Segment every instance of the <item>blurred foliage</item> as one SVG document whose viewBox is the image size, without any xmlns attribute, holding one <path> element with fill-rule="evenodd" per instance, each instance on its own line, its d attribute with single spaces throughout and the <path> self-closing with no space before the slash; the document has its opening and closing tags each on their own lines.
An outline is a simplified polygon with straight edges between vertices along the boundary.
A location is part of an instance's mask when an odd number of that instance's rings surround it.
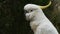
<svg viewBox="0 0 60 34">
<path fill-rule="evenodd" d="M 26 22 L 24 14 L 24 10 L 23 9 L 24 5 L 28 4 L 29 3 L 37 4 L 38 5 L 47 5 L 50 0 L 4 0 L 0 0 L 0 34 L 33 34 L 33 32 L 30 27 L 29 24 L 29 22 Z M 58 0 L 51 0 L 52 1 L 52 5 L 48 8 L 44 10 L 43 10 L 45 14 L 52 22 L 56 27 L 60 33 L 59 28 L 60 30 L 60 24 L 59 26 L 60 22 L 59 19 L 60 21 L 60 11 L 59 13 L 60 9 L 59 11 L 60 8 L 58 8 L 59 6 L 60 5 Z M 57 6 L 56 7 L 56 5 L 57 5 Z"/>
</svg>

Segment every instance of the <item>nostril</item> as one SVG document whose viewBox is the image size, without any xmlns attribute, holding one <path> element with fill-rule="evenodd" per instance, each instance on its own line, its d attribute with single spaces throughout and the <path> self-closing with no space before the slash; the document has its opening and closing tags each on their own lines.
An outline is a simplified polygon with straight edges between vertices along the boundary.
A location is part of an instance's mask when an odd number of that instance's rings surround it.
<svg viewBox="0 0 60 34">
<path fill-rule="evenodd" d="M 26 9 L 25 12 L 25 13 L 29 13 Z"/>
</svg>

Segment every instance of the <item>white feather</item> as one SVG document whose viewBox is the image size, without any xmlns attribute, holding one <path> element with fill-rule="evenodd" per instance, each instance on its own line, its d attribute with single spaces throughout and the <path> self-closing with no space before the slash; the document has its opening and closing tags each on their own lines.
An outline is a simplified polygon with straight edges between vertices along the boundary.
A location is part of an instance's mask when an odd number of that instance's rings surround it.
<svg viewBox="0 0 60 34">
<path fill-rule="evenodd" d="M 28 4 L 24 6 L 24 10 L 27 10 L 25 11 L 30 12 L 25 14 L 27 20 L 30 20 L 30 24 L 32 31 L 33 29 L 34 34 L 58 34 L 58 32 L 56 28 L 54 26 L 45 15 L 42 10 L 43 9 L 39 8 L 39 6 L 34 4 Z M 32 12 L 30 11 L 33 10 Z M 29 16 L 29 17 L 28 18 L 28 16 Z"/>
</svg>

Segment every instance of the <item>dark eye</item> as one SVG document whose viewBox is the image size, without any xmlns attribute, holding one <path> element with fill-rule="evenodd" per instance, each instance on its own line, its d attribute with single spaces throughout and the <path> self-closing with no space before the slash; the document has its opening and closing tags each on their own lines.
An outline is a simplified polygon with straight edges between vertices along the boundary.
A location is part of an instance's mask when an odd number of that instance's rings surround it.
<svg viewBox="0 0 60 34">
<path fill-rule="evenodd" d="M 31 12 L 33 11 L 32 9 Z"/>
</svg>

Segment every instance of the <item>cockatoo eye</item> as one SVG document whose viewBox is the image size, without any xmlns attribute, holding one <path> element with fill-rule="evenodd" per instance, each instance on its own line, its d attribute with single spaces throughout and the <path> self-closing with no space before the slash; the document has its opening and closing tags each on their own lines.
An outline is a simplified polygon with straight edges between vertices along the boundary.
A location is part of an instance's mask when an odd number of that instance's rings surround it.
<svg viewBox="0 0 60 34">
<path fill-rule="evenodd" d="M 32 10 L 28 11 L 30 12 L 34 11 Z"/>
<path fill-rule="evenodd" d="M 31 12 L 33 11 L 32 9 Z"/>
</svg>

